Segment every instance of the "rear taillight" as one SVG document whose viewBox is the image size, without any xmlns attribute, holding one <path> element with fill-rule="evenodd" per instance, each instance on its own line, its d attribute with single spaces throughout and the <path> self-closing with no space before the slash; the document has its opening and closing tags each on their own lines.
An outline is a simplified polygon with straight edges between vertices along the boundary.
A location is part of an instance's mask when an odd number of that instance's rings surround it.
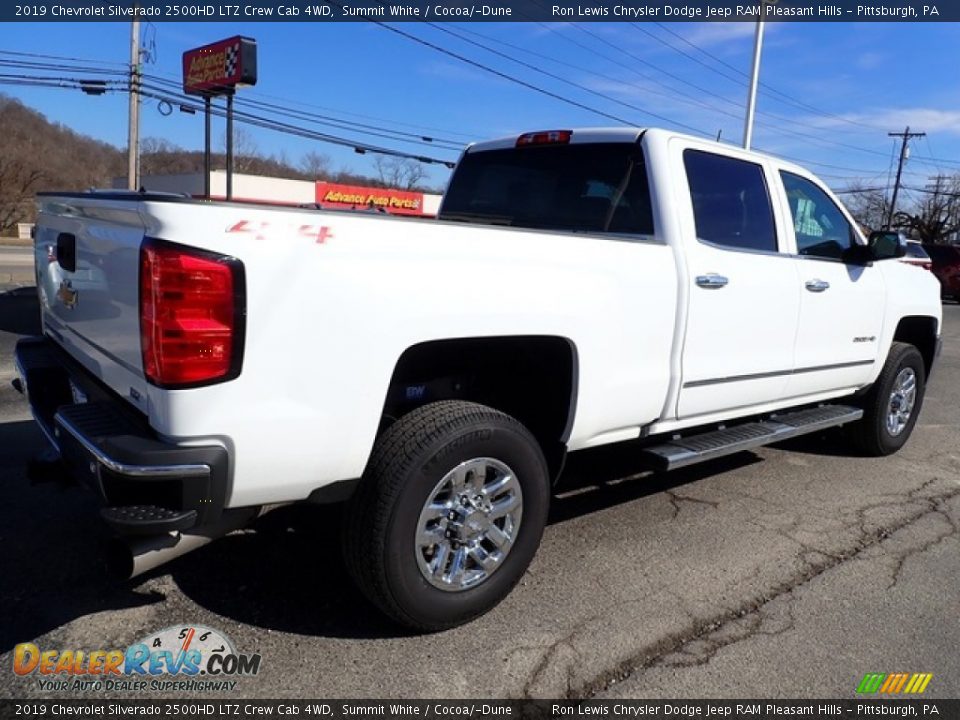
<svg viewBox="0 0 960 720">
<path fill-rule="evenodd" d="M 924 269 L 932 271 L 932 262 L 924 262 L 923 261 L 922 266 Z"/>
<path fill-rule="evenodd" d="M 243 348 L 244 316 L 243 304 L 244 276 L 242 263 L 232 258 L 148 238 L 140 249 L 140 313 L 141 347 L 144 373 L 151 383 L 166 388 L 195 386 L 232 379 L 239 374 Z"/>
</svg>

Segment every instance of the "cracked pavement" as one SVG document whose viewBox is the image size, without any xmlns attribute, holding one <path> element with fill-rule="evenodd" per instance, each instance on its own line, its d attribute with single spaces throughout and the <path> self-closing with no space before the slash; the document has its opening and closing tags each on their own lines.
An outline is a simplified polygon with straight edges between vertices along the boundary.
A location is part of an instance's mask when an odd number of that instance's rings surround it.
<svg viewBox="0 0 960 720">
<path fill-rule="evenodd" d="M 563 491 L 554 501 L 542 547 L 528 574 L 497 610 L 465 627 L 432 636 L 406 636 L 380 618 L 351 587 L 339 557 L 337 508 L 302 507 L 279 510 L 262 518 L 252 529 L 231 535 L 129 584 L 109 580 L 100 559 L 105 534 L 97 521 L 94 500 L 76 488 L 27 485 L 22 463 L 44 444 L 20 399 L 9 387 L 12 344 L 26 323 L 6 320 L 0 294 L 0 531 L 4 558 L 0 605 L 0 696 L 44 696 L 33 680 L 18 678 L 8 671 L 13 644 L 30 640 L 45 648 L 95 649 L 124 646 L 155 630 L 183 623 L 200 623 L 222 630 L 241 651 L 263 654 L 261 674 L 242 683 L 243 697 L 673 697 L 850 697 L 865 672 L 932 672 L 926 697 L 960 697 L 960 449 L 960 305 L 945 304 L 944 348 L 914 436 L 900 453 L 884 460 L 852 457 L 835 431 L 804 438 L 663 475 L 638 474 L 630 447 L 589 451 L 571 459 Z"/>
</svg>

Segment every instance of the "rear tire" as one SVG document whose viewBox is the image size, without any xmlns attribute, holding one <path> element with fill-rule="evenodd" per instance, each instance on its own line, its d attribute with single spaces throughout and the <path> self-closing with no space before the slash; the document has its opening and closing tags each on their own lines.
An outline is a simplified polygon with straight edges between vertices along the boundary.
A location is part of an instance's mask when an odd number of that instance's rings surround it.
<svg viewBox="0 0 960 720">
<path fill-rule="evenodd" d="M 549 499 L 548 468 L 536 440 L 519 421 L 490 407 L 462 401 L 444 401 L 422 406 L 399 419 L 378 439 L 359 487 L 347 506 L 343 540 L 346 566 L 363 593 L 380 609 L 402 625 L 422 631 L 436 631 L 460 625 L 494 608 L 511 590 L 525 572 L 538 547 L 546 521 Z"/>
<path fill-rule="evenodd" d="M 907 441 L 916 423 L 922 404 L 925 388 L 925 366 L 922 356 L 915 346 L 894 341 L 883 368 L 877 379 L 860 403 L 864 410 L 864 418 L 850 427 L 851 440 L 867 456 L 885 456 L 898 451 Z"/>
</svg>

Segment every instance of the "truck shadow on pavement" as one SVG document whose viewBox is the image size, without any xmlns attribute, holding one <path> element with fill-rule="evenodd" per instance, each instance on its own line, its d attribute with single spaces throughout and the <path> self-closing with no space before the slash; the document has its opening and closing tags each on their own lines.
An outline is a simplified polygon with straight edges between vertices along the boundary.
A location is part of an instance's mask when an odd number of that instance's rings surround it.
<svg viewBox="0 0 960 720">
<path fill-rule="evenodd" d="M 99 520 L 97 502 L 92 494 L 79 488 L 53 484 L 31 487 L 24 471 L 26 460 L 46 447 L 46 440 L 31 420 L 0 423 L 0 542 L 3 546 L 3 570 L 0 579 L 0 653 L 10 651 L 15 644 L 32 640 L 78 618 L 104 611 L 152 604 L 163 600 L 161 596 L 134 591 L 128 584 L 111 579 L 103 559 L 108 535 Z"/>
<path fill-rule="evenodd" d="M 183 594 L 209 611 L 251 625 L 300 635 L 345 638 L 389 638 L 409 634 L 382 617 L 353 586 L 340 555 L 340 507 L 301 505 L 278 509 L 260 519 L 249 532 L 232 534 L 157 571 L 170 573 Z M 560 496 L 553 499 L 549 524 L 557 524 L 690 483 L 709 475 L 715 475 L 761 461 L 757 455 L 745 453 L 670 474 L 637 474 L 636 454 L 622 449 L 604 452 L 590 451 L 590 457 L 576 460 L 566 472 Z"/>
<path fill-rule="evenodd" d="M 0 423 L 0 543 L 3 547 L 0 580 L 0 654 L 11 650 L 16 643 L 32 640 L 81 617 L 105 611 L 149 605 L 162 601 L 164 596 L 147 591 L 138 591 L 129 584 L 112 579 L 103 560 L 109 535 L 98 518 L 98 504 L 93 494 L 79 488 L 55 483 L 31 487 L 24 470 L 29 459 L 47 447 L 47 442 L 32 420 L 13 420 Z M 0 293 L 0 338 L 3 342 L 3 371 L 13 370 L 5 351 L 15 336 L 38 335 L 41 331 L 36 287 L 22 287 Z M 0 407 L 13 409 L 16 415 L 26 416 L 26 404 L 4 379 L 0 388 Z M 16 410 L 22 401 L 22 413 Z"/>
<path fill-rule="evenodd" d="M 4 292 L 0 292 L 0 332 L 7 332 L 19 335 L 36 335 L 41 333 L 39 306 L 36 287 L 20 287 Z"/>
<path fill-rule="evenodd" d="M 227 536 L 136 579 L 125 581 L 112 576 L 106 562 L 109 533 L 98 518 L 98 503 L 93 494 L 79 487 L 48 484 L 30 488 L 23 469 L 26 459 L 43 448 L 46 442 L 32 421 L 0 423 L 0 542 L 4 542 L 5 568 L 0 589 L 0 653 L 11 650 L 16 643 L 35 639 L 79 618 L 109 611 L 159 605 L 154 613 L 174 623 L 185 610 L 182 599 L 168 598 L 171 586 L 165 576 L 191 601 L 207 612 L 256 627 L 314 637 L 361 639 L 404 637 L 408 632 L 385 619 L 352 584 L 340 555 L 340 506 L 299 505 L 280 508 L 262 517 L 247 529 Z M 635 449 L 628 446 L 587 451 L 571 460 L 552 502 L 549 523 L 555 525 L 762 462 L 760 457 L 748 451 L 666 474 L 640 472 Z"/>
</svg>

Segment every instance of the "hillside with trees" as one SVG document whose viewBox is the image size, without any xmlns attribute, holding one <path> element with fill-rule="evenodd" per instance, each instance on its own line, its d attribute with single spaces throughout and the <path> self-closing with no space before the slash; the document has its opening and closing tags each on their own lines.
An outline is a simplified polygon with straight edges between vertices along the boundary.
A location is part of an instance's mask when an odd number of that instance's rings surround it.
<svg viewBox="0 0 960 720">
<path fill-rule="evenodd" d="M 51 189 L 75 190 L 109 186 L 111 178 L 123 172 L 125 161 L 122 151 L 110 145 L 79 134 L 62 125 L 50 122 L 41 114 L 6 96 L 0 95 L 0 182 L 0 235 L 17 223 L 32 220 L 34 212 L 33 197 L 36 192 Z"/>
<path fill-rule="evenodd" d="M 34 193 L 50 190 L 79 191 L 93 187 L 102 188 L 111 187 L 113 178 L 125 176 L 127 171 L 127 151 L 75 132 L 62 124 L 50 122 L 46 117 L 13 98 L 0 93 L 0 203 L 0 236 L 14 234 L 17 222 L 33 222 L 35 215 Z M 283 154 L 279 157 L 262 154 L 250 134 L 241 126 L 236 129 L 234 143 L 234 172 L 302 180 L 327 180 L 344 183 L 422 190 L 423 169 L 416 161 L 379 156 L 373 163 L 377 176 L 372 177 L 345 169 L 335 170 L 329 157 L 315 151 L 307 151 L 295 165 Z M 141 174 L 202 173 L 204 153 L 181 148 L 163 139 L 147 137 L 141 141 Z M 212 155 L 212 169 L 224 169 L 225 153 L 215 151 Z M 221 136 L 219 144 L 221 151 L 225 141 Z"/>
</svg>

